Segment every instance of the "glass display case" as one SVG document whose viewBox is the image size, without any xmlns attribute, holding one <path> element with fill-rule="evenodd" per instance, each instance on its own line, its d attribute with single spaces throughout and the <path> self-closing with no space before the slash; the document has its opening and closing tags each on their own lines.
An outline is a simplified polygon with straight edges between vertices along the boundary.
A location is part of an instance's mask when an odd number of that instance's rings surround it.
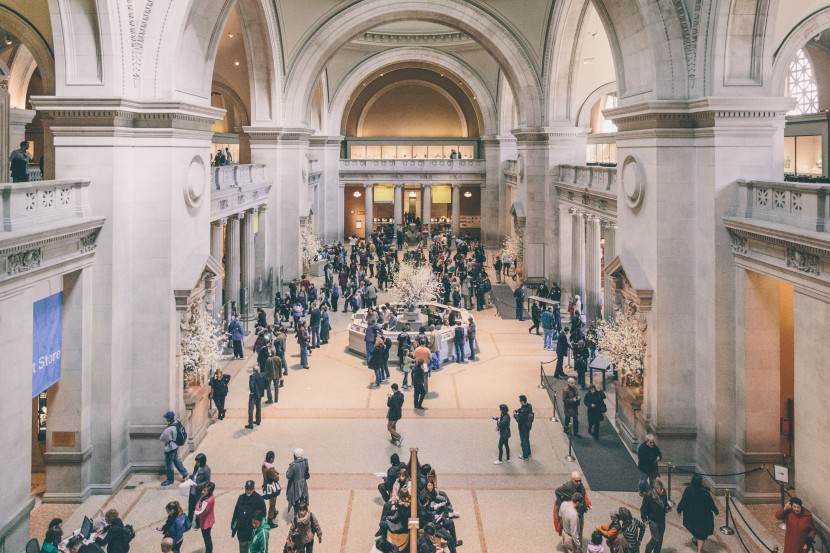
<svg viewBox="0 0 830 553">
<path fill-rule="evenodd" d="M 822 136 L 795 136 L 785 137 L 784 142 L 785 149 L 784 162 L 784 169 L 785 173 L 795 175 L 823 175 L 822 142 Z"/>
<path fill-rule="evenodd" d="M 590 165 L 594 164 L 601 165 L 617 165 L 617 149 L 615 143 L 609 143 L 589 143 L 586 147 L 586 163 Z"/>
<path fill-rule="evenodd" d="M 420 140 L 416 139 L 404 142 L 399 142 L 395 140 L 347 138 L 345 152 L 349 159 L 450 159 L 454 150 L 457 159 L 477 159 L 478 141 L 474 139 L 428 139 Z"/>
</svg>

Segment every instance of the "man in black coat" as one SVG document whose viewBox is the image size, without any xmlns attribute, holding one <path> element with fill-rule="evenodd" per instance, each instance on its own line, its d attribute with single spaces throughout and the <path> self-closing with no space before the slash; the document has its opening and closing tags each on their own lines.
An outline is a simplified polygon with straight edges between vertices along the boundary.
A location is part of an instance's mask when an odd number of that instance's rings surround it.
<svg viewBox="0 0 830 553">
<path fill-rule="evenodd" d="M 556 282 L 554 282 L 550 291 L 549 294 L 550 299 L 557 302 L 561 302 L 561 289 Z M 555 321 L 555 326 L 557 330 L 561 331 L 562 328 L 561 323 L 560 305 L 556 304 L 553 309 Z"/>
<path fill-rule="evenodd" d="M 524 284 L 520 284 L 518 288 L 514 291 L 514 295 L 516 310 L 515 317 L 520 321 L 524 321 L 524 305 L 525 295 Z"/>
<path fill-rule="evenodd" d="M 662 453 L 656 442 L 656 437 L 652 434 L 648 434 L 644 442 L 639 445 L 638 452 L 638 469 L 640 476 L 638 487 L 641 495 L 644 495 L 650 488 L 654 480 L 659 477 L 659 466 L 658 464 L 662 457 Z"/>
<path fill-rule="evenodd" d="M 535 415 L 533 413 L 531 404 L 529 404 L 525 395 L 519 395 L 520 408 L 514 412 L 514 418 L 517 423 L 519 431 L 522 454 L 519 458 L 521 460 L 528 460 L 531 456 L 531 449 L 529 441 L 529 435 Z"/>
<path fill-rule="evenodd" d="M 567 357 L 570 346 L 568 339 L 569 329 L 567 327 L 558 336 L 556 348 L 557 362 L 554 377 L 560 379 L 566 378 L 563 368 L 563 362 L 565 357 Z"/>
<path fill-rule="evenodd" d="M 267 380 L 263 374 L 254 368 L 254 372 L 249 377 L 249 390 L 248 413 L 248 424 L 244 427 L 248 429 L 253 429 L 255 425 L 260 425 L 261 421 L 261 402 L 268 384 Z M 256 418 L 254 421 L 254 410 L 256 414 Z"/>
<path fill-rule="evenodd" d="M 385 502 L 389 501 L 394 485 L 400 474 L 400 469 L 406 469 L 407 467 L 406 463 L 401 462 L 398 453 L 393 453 L 390 458 L 390 466 L 382 483 L 378 485 L 378 490 Z"/>
<path fill-rule="evenodd" d="M 418 362 L 413 369 L 411 373 L 414 390 L 414 407 L 417 409 L 426 409 L 421 405 L 426 395 L 424 366 L 422 362 Z"/>
<path fill-rule="evenodd" d="M 255 491 L 255 484 L 253 480 L 248 480 L 245 484 L 245 492 L 240 495 L 235 506 L 231 523 L 231 535 L 237 537 L 239 544 L 239 549 L 240 553 L 248 553 L 252 539 L 254 530 L 252 522 L 253 518 L 256 513 L 266 513 L 266 505 L 264 500 L 260 494 Z"/>
<path fill-rule="evenodd" d="M 396 427 L 397 422 L 402 418 L 402 406 L 404 402 L 404 396 L 400 391 L 396 382 L 391 385 L 393 393 L 388 395 L 387 404 L 388 409 L 387 418 L 387 428 L 391 436 L 391 442 L 399 447 L 402 442 L 402 436 L 397 432 Z"/>
<path fill-rule="evenodd" d="M 535 329 L 537 335 L 540 335 L 539 328 L 541 321 L 541 311 L 537 301 L 533 301 L 531 308 L 531 314 L 532 324 L 528 331 L 530 333 Z"/>
</svg>

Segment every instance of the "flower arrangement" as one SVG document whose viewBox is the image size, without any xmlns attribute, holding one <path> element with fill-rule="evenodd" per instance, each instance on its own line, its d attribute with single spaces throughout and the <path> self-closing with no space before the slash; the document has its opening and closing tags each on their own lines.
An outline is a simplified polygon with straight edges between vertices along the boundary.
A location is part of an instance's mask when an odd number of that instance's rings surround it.
<svg viewBox="0 0 830 553">
<path fill-rule="evenodd" d="M 634 310 L 619 310 L 613 320 L 603 322 L 600 327 L 598 346 L 608 358 L 612 360 L 619 374 L 622 385 L 632 387 L 641 387 L 644 379 L 644 363 L 646 351 L 646 342 Z"/>
<path fill-rule="evenodd" d="M 417 267 L 411 260 L 400 263 L 398 271 L 395 275 L 393 285 L 389 291 L 394 302 L 406 305 L 417 305 L 425 302 L 434 301 L 441 295 L 443 289 L 441 284 L 436 280 L 431 270 L 428 266 Z"/>
<path fill-rule="evenodd" d="M 519 261 L 523 260 L 523 252 L 524 248 L 523 237 L 519 232 L 512 234 L 504 241 L 503 248 L 504 250 L 510 258 Z"/>
<path fill-rule="evenodd" d="M 191 381 L 206 377 L 215 364 L 221 357 L 225 340 L 222 324 L 214 318 L 200 304 L 195 303 L 182 324 L 182 337 L 181 348 L 185 379 Z"/>
<path fill-rule="evenodd" d="M 308 267 L 316 260 L 319 253 L 322 248 L 322 244 L 316 235 L 314 231 L 313 223 L 310 220 L 305 226 L 301 235 L 301 254 L 303 265 L 304 267 Z"/>
</svg>

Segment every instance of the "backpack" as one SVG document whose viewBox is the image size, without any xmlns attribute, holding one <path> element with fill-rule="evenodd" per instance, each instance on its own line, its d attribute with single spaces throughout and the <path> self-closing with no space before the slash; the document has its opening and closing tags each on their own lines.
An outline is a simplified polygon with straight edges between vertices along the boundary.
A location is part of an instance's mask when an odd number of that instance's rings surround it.
<svg viewBox="0 0 830 553">
<path fill-rule="evenodd" d="M 177 446 L 182 446 L 186 443 L 188 436 L 186 431 L 182 424 L 177 420 L 174 423 L 176 429 L 176 433 L 175 442 Z"/>
<path fill-rule="evenodd" d="M 526 423 L 529 429 L 531 427 L 535 419 L 535 413 L 531 410 L 527 415 Z"/>
<path fill-rule="evenodd" d="M 454 332 L 455 341 L 457 342 L 461 342 L 463 340 L 464 336 L 464 331 L 463 326 L 456 326 Z"/>
<path fill-rule="evenodd" d="M 185 517 L 184 526 L 184 530 L 185 532 L 189 531 L 192 527 L 193 523 L 190 517 Z"/>
</svg>

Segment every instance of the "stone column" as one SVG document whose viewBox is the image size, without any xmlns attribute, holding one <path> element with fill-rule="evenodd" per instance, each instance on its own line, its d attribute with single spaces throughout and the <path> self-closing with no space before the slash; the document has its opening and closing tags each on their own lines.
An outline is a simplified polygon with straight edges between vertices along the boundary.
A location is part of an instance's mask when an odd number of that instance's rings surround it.
<svg viewBox="0 0 830 553">
<path fill-rule="evenodd" d="M 431 189 L 432 183 L 423 183 L 422 202 L 422 225 L 426 227 L 427 232 L 429 232 L 431 228 L 431 206 L 432 202 Z"/>
<path fill-rule="evenodd" d="M 221 219 L 216 221 L 211 222 L 211 241 L 210 245 L 211 251 L 211 255 L 219 264 L 224 266 L 223 251 L 224 247 L 223 236 L 223 229 L 226 219 Z M 222 291 L 222 282 L 223 276 L 219 275 L 216 280 L 214 304 L 214 317 L 221 317 L 223 312 Z"/>
<path fill-rule="evenodd" d="M 397 230 L 403 223 L 403 204 L 404 200 L 403 195 L 403 183 L 394 183 L 394 223 Z"/>
<path fill-rule="evenodd" d="M 254 299 L 258 302 L 264 301 L 267 305 L 271 305 L 271 301 L 273 297 L 271 290 L 266 290 L 268 275 L 271 266 L 267 265 L 267 260 L 266 253 L 270 245 L 268 238 L 268 205 L 262 204 L 257 207 L 257 227 L 254 240 L 254 279 L 262 278 L 262 292 L 264 296 L 259 295 L 259 286 L 257 285 L 257 293 Z"/>
<path fill-rule="evenodd" d="M 507 160 L 516 159 L 516 139 L 511 135 L 493 135 L 482 138 L 486 171 L 486 187 L 482 186 L 481 199 L 481 228 L 482 240 L 487 248 L 498 248 L 507 231 L 512 225 L 510 218 L 510 206 L 508 202 L 507 184 L 504 178 L 504 165 Z"/>
<path fill-rule="evenodd" d="M 586 249 L 586 297 L 583 303 L 587 321 L 592 321 L 601 317 L 602 300 L 601 285 L 602 280 L 601 263 L 601 239 L 600 219 L 593 215 L 587 216 Z"/>
<path fill-rule="evenodd" d="M 452 226 L 452 230 L 455 235 L 458 235 L 460 231 L 460 207 L 461 195 L 460 193 L 461 183 L 453 183 L 452 186 L 451 221 Z"/>
<path fill-rule="evenodd" d="M 370 183 L 365 183 L 364 185 L 365 193 L 364 191 L 365 205 L 365 236 L 368 240 L 373 230 L 373 221 L 374 217 L 373 206 L 374 202 L 373 191 L 374 184 Z"/>
<path fill-rule="evenodd" d="M 225 266 L 225 302 L 235 302 L 237 311 L 240 308 L 239 304 L 240 290 L 240 215 L 235 215 L 228 218 L 226 227 L 225 238 L 225 251 L 226 255 Z"/>
<path fill-rule="evenodd" d="M 577 210 L 572 208 L 570 212 L 572 216 L 572 263 L 571 296 L 579 294 L 583 302 L 583 310 L 585 302 L 585 241 L 585 225 L 583 213 Z"/>
<path fill-rule="evenodd" d="M 250 317 L 253 312 L 251 308 L 254 289 L 254 253 L 255 249 L 254 244 L 254 240 L 253 209 L 248 209 L 241 218 L 241 289 L 241 298 L 247 298 L 247 301 L 240 305 L 240 310 L 245 310 L 244 312 Z M 247 296 L 244 294 L 247 289 Z"/>
<path fill-rule="evenodd" d="M 9 157 L 12 150 L 10 147 L 10 98 L 8 89 L 9 79 L 7 76 L 0 76 L 0 182 L 10 182 L 9 163 Z"/>
<path fill-rule="evenodd" d="M 559 206 L 559 237 L 560 247 L 557 253 L 559 259 L 560 273 L 558 283 L 562 291 L 560 306 L 567 307 L 570 297 L 571 291 L 575 288 L 572 280 L 573 272 L 572 268 L 573 258 L 573 236 L 572 238 L 573 227 L 572 218 L 570 214 L 569 207 L 560 201 Z"/>
<path fill-rule="evenodd" d="M 608 221 L 603 223 L 605 244 L 604 251 L 605 267 L 617 256 L 616 247 L 616 231 L 617 227 L 616 223 Z M 604 291 L 602 311 L 603 318 L 607 319 L 613 315 L 615 307 L 612 286 L 611 278 L 603 278 L 604 286 Z"/>
</svg>

